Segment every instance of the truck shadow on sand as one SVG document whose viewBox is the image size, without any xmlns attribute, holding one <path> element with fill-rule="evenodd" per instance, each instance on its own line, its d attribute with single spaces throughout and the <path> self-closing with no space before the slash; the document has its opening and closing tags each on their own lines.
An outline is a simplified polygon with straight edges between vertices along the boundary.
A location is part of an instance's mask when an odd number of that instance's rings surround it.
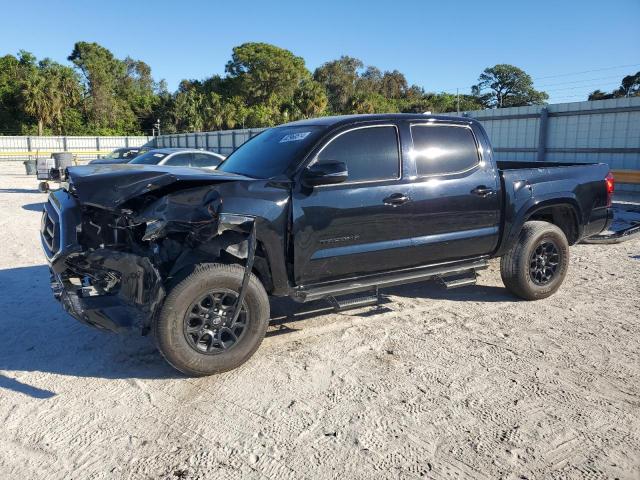
<svg viewBox="0 0 640 480">
<path fill-rule="evenodd" d="M 38 202 L 34 203 L 26 204 L 22 205 L 22 209 L 29 211 L 40 212 L 42 212 L 44 207 L 44 202 Z"/>
<path fill-rule="evenodd" d="M 393 310 L 393 301 L 388 297 L 395 296 L 408 298 L 457 301 L 496 302 L 509 302 L 520 301 L 503 287 L 476 285 L 450 290 L 446 290 L 443 285 L 434 280 L 388 288 L 381 291 L 381 302 L 376 306 L 344 311 L 342 313 L 352 316 L 370 317 Z M 320 320 L 322 316 L 336 313 L 328 302 L 322 300 L 311 302 L 307 304 L 299 304 L 287 298 L 278 298 L 271 302 L 271 316 L 270 329 L 267 333 L 267 337 L 281 335 L 297 331 L 296 323 L 316 317 Z"/>
<path fill-rule="evenodd" d="M 0 372 L 0 389 L 14 390 L 36 398 L 47 398 L 56 394 L 23 383 L 11 377 L 13 372 L 46 372 L 61 375 L 115 379 L 182 378 L 162 358 L 155 348 L 152 338 L 139 336 L 136 332 L 120 335 L 97 330 L 79 323 L 66 314 L 52 296 L 49 285 L 49 272 L 45 265 L 0 270 L 0 290 L 2 297 L 0 304 Z M 433 281 L 388 289 L 386 294 L 415 298 L 447 299 L 454 301 L 513 301 L 514 297 L 497 287 L 479 286 L 447 291 Z M 323 316 L 335 312 L 326 302 L 320 301 L 307 304 L 299 304 L 287 299 L 274 299 L 269 336 L 295 331 L 295 322 L 316 317 L 320 323 Z M 370 316 L 389 308 L 392 303 L 388 300 L 378 307 L 354 312 L 353 315 Z"/>
<path fill-rule="evenodd" d="M 35 189 L 17 188 L 0 188 L 0 193 L 40 193 L 38 189 L 34 188 Z"/>
</svg>

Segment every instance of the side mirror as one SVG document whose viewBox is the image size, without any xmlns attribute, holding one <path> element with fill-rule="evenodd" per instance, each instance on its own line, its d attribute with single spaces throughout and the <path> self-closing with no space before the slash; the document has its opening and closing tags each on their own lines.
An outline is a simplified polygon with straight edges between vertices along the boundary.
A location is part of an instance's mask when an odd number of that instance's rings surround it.
<svg viewBox="0 0 640 480">
<path fill-rule="evenodd" d="M 303 172 L 302 179 L 307 186 L 312 186 L 338 184 L 345 181 L 348 177 L 348 171 L 346 163 L 335 161 L 324 161 L 326 162 L 316 163 L 309 167 Z"/>
</svg>

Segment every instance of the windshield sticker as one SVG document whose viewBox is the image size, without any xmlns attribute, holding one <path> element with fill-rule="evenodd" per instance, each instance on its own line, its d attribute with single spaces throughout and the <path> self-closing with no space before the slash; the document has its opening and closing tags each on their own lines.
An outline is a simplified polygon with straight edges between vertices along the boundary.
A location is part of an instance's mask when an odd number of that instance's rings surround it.
<svg viewBox="0 0 640 480">
<path fill-rule="evenodd" d="M 311 132 L 301 132 L 297 133 L 294 133 L 285 135 L 279 142 L 280 143 L 292 142 L 296 141 L 300 141 L 307 137 Z"/>
</svg>

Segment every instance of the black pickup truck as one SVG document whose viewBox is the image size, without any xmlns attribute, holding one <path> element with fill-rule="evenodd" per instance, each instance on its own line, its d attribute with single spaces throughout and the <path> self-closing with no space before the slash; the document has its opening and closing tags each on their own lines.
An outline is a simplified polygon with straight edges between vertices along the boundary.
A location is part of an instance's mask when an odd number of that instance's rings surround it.
<svg viewBox="0 0 640 480">
<path fill-rule="evenodd" d="M 613 178 L 605 164 L 496 162 L 486 132 L 472 119 L 410 114 L 329 117 L 294 122 L 264 131 L 234 152 L 216 171 L 191 168 L 129 165 L 94 165 L 68 168 L 66 188 L 51 193 L 43 214 L 40 239 L 50 266 L 53 292 L 71 315 L 84 323 L 114 331 L 138 326 L 144 334 L 153 331 L 159 349 L 171 365 L 189 375 L 207 375 L 238 367 L 254 353 L 264 337 L 270 317 L 269 296 L 288 296 L 301 302 L 327 298 L 337 309 L 374 302 L 379 288 L 437 277 L 449 288 L 471 284 L 490 258 L 501 257 L 501 273 L 505 286 L 517 296 L 529 300 L 546 298 L 559 288 L 569 268 L 569 245 L 603 230 L 611 220 Z"/>
</svg>

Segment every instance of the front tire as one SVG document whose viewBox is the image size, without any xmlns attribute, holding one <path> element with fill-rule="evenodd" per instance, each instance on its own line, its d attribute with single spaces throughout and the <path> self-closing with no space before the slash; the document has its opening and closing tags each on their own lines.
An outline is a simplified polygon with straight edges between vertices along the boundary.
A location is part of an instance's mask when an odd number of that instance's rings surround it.
<svg viewBox="0 0 640 480">
<path fill-rule="evenodd" d="M 163 356 L 173 367 L 189 376 L 204 376 L 220 373 L 236 368 L 248 360 L 261 344 L 267 329 L 270 314 L 268 296 L 261 282 L 251 273 L 240 315 L 234 323 L 231 314 L 241 286 L 244 270 L 240 265 L 202 264 L 171 290 L 154 325 L 156 343 Z"/>
<path fill-rule="evenodd" d="M 563 282 L 567 272 L 569 263 L 569 246 L 565 235 L 561 229 L 550 223 L 542 221 L 529 221 L 524 224 L 517 240 L 507 254 L 502 257 L 500 265 L 502 279 L 507 289 L 516 295 L 526 300 L 536 300 L 545 298 L 555 293 Z"/>
</svg>

